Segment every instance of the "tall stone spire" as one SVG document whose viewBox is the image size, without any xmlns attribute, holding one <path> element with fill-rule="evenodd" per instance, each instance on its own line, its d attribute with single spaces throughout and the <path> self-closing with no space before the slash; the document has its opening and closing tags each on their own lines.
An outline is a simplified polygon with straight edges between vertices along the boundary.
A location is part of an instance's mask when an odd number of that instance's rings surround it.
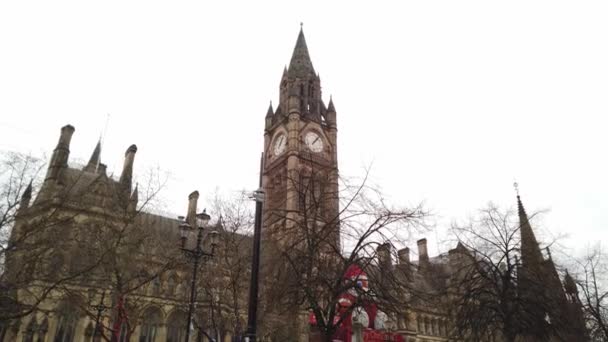
<svg viewBox="0 0 608 342">
<path fill-rule="evenodd" d="M 517 193 L 517 200 L 518 208 L 519 224 L 521 239 L 521 253 L 522 263 L 524 266 L 531 263 L 539 263 L 543 260 L 539 245 L 531 226 L 529 222 L 529 219 L 521 200 L 517 186 L 515 182 L 515 186 Z"/>
<path fill-rule="evenodd" d="M 101 139 L 99 139 L 94 150 L 87 165 L 85 166 L 84 170 L 90 172 L 96 172 L 98 166 L 100 162 L 101 144 Z"/>
<path fill-rule="evenodd" d="M 288 71 L 288 75 L 291 77 L 307 77 L 311 75 L 315 77 L 315 72 L 313 66 L 309 53 L 303 31 L 303 28 L 301 28 L 295 46 L 289 66 Z"/>
<path fill-rule="evenodd" d="M 289 66 L 283 74 L 280 86 L 280 95 L 279 104 L 277 107 L 277 113 L 283 113 L 287 116 L 292 114 L 296 114 L 303 118 L 320 122 L 322 113 L 321 89 L 320 79 L 314 70 L 302 28 L 300 29 Z M 284 117 L 275 114 L 274 121 L 284 119 Z"/>
</svg>

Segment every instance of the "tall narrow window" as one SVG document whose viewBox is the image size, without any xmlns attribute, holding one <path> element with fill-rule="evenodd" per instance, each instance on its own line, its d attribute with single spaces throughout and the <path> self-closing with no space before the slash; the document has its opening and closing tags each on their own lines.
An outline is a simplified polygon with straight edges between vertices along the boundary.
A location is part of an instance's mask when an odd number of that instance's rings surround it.
<svg viewBox="0 0 608 342">
<path fill-rule="evenodd" d="M 139 342 L 155 342 L 156 337 L 161 324 L 161 317 L 160 310 L 156 308 L 150 308 L 145 311 L 142 317 L 143 321 L 141 328 L 140 337 Z"/>
<path fill-rule="evenodd" d="M 152 295 L 155 296 L 159 296 L 161 291 L 161 283 L 159 278 L 157 277 L 156 276 L 153 280 L 152 285 Z"/>
<path fill-rule="evenodd" d="M 79 319 L 79 317 L 76 309 L 72 307 L 65 303 L 62 303 L 59 308 L 59 311 L 57 327 L 55 331 L 54 342 L 74 342 L 74 331 Z"/>
<path fill-rule="evenodd" d="M 185 339 L 186 329 L 186 323 L 187 317 L 185 313 L 180 311 L 176 311 L 170 316 L 168 320 L 167 333 L 167 342 L 180 342 Z"/>
</svg>

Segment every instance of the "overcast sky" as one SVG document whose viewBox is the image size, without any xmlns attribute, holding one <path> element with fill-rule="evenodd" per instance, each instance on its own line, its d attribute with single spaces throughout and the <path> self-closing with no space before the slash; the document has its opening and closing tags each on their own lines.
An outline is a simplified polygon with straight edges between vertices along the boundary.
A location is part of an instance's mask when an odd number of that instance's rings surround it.
<svg viewBox="0 0 608 342">
<path fill-rule="evenodd" d="M 71 160 L 88 160 L 109 116 L 102 155 L 110 173 L 120 174 L 124 152 L 131 143 L 137 144 L 136 171 L 141 174 L 155 166 L 172 173 L 164 195 L 168 211 L 185 213 L 187 195 L 197 188 L 204 198 L 217 189 L 229 196 L 257 186 L 259 154 L 262 150 L 264 118 L 270 100 L 277 104 L 280 76 L 291 55 L 302 22 L 315 70 L 321 74 L 324 100 L 332 94 L 338 114 L 340 173 L 345 176 L 358 177 L 370 166 L 374 183 L 380 185 L 394 204 L 425 202 L 440 227 L 447 227 L 453 220 L 465 218 L 490 201 L 509 207 L 516 203 L 512 184 L 516 179 L 528 212 L 547 208 L 539 233 L 546 240 L 563 233 L 570 234 L 562 243 L 573 251 L 602 240 L 608 248 L 608 163 L 607 159 L 608 65 L 608 1 L 418 1 L 414 2 L 296 1 L 259 2 L 255 1 L 4 1 L 0 3 L 0 149 L 49 155 L 57 142 L 60 127 L 69 123 L 76 127 L 71 147 Z M 430 235 L 430 253 L 435 253 L 444 233 Z"/>
</svg>

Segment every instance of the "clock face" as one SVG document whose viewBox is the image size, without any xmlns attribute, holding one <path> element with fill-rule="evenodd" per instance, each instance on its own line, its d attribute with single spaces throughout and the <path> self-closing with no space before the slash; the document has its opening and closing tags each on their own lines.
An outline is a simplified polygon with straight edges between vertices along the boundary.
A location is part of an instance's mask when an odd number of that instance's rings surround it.
<svg viewBox="0 0 608 342">
<path fill-rule="evenodd" d="M 277 156 L 281 154 L 285 149 L 286 148 L 287 140 L 286 136 L 284 134 L 280 134 L 275 140 L 273 151 L 275 156 Z"/>
<path fill-rule="evenodd" d="M 313 132 L 308 132 L 305 136 L 305 142 L 308 148 L 313 152 L 317 153 L 322 151 L 323 149 L 323 141 L 322 139 L 317 133 Z"/>
</svg>

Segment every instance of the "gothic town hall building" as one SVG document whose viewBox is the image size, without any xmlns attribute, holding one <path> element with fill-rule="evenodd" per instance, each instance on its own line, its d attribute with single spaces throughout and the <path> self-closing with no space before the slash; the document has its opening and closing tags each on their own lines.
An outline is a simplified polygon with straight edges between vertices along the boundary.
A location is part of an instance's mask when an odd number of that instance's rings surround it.
<svg viewBox="0 0 608 342">
<path fill-rule="evenodd" d="M 52 154 L 45 177 L 37 190 L 29 186 L 23 193 L 9 244 L 13 248 L 6 256 L 6 268 L 2 277 L 2 306 L 9 312 L 0 323 L 0 341 L 47 342 L 101 341 L 103 336 L 114 341 L 175 342 L 184 340 L 187 307 L 190 291 L 191 268 L 180 261 L 177 244 L 180 240 L 179 225 L 185 221 L 195 226 L 198 192 L 191 193 L 188 203 L 188 214 L 184 221 L 140 211 L 144 201 L 138 188 L 132 181 L 137 146 L 131 145 L 125 152 L 123 169 L 119 177 L 109 176 L 101 159 L 100 144 L 95 147 L 87 165 L 78 168 L 70 164 L 70 142 L 76 128 L 68 125 L 61 129 L 59 141 Z M 332 99 L 326 104 L 322 98 L 321 81 L 313 66 L 303 34 L 300 30 L 289 66 L 284 71 L 280 81 L 280 97 L 276 108 L 270 107 L 259 123 L 264 125 L 264 157 L 262 181 L 266 195 L 264 213 L 278 209 L 297 212 L 298 198 L 286 180 L 293 171 L 300 171 L 312 161 L 324 168 L 324 177 L 337 193 L 338 181 L 338 115 Z M 212 338 L 224 341 L 238 341 L 245 327 L 251 244 L 251 237 L 239 235 L 228 244 L 220 243 L 214 260 L 207 263 L 202 288 L 218 289 L 198 294 L 193 337 L 198 341 L 208 341 Z M 566 322 L 571 332 L 584 330 L 578 296 L 572 278 L 561 279 L 550 257 L 542 253 L 521 201 L 518 197 L 522 247 L 522 268 L 542 269 L 546 282 L 545 291 L 550 291 L 560 304 L 548 315 L 555 321 Z M 448 341 L 452 319 L 443 305 L 412 299 L 412 304 L 389 325 L 391 330 L 403 336 L 406 341 Z M 462 246 L 433 258 L 428 255 L 425 238 L 418 241 L 418 261 L 410 260 L 410 249 L 398 250 L 396 260 L 387 260 L 395 267 L 406 267 L 413 272 L 413 284 L 421 288 L 436 286 L 429 277 L 438 274 L 450 278 Z M 280 241 L 281 227 L 286 222 L 274 221 L 265 213 L 264 234 L 274 234 Z M 325 215 L 335 215 L 338 210 L 338 199 L 323 204 Z M 219 219 L 212 228 L 225 235 L 227 229 Z M 572 341 L 585 341 L 584 334 L 571 333 Z M 234 305 L 239 306 L 240 314 L 234 314 Z M 231 273 L 236 266 L 238 275 Z"/>
</svg>

